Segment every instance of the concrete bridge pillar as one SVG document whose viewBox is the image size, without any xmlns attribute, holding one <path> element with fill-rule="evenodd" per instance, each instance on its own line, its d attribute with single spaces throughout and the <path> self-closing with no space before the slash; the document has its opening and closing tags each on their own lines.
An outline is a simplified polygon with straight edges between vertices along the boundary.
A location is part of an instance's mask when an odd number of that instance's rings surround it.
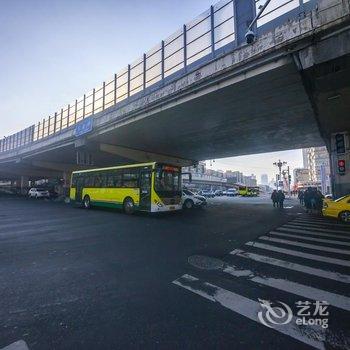
<svg viewBox="0 0 350 350">
<path fill-rule="evenodd" d="M 332 134 L 330 142 L 330 157 L 331 177 L 333 197 L 337 198 L 350 193 L 350 141 L 349 134 L 350 136 L 350 131 L 345 132 L 341 132 Z"/>
<path fill-rule="evenodd" d="M 29 178 L 26 176 L 21 176 L 20 181 L 20 192 L 22 195 L 26 195 L 29 189 Z"/>
<path fill-rule="evenodd" d="M 67 198 L 69 195 L 70 186 L 71 172 L 67 171 L 66 171 L 64 172 L 63 173 L 63 180 L 62 191 L 62 195 L 66 196 Z"/>
</svg>

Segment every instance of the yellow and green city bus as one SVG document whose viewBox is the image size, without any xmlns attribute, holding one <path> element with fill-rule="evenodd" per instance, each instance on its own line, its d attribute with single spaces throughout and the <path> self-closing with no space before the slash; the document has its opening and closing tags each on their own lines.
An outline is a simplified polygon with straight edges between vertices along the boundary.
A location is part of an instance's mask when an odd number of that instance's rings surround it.
<svg viewBox="0 0 350 350">
<path fill-rule="evenodd" d="M 239 195 L 244 196 L 251 196 L 249 197 L 257 196 L 259 195 L 259 191 L 260 191 L 259 187 L 240 186 L 239 186 Z"/>
<path fill-rule="evenodd" d="M 181 201 L 182 188 L 181 179 L 181 167 L 153 162 L 147 163 L 111 167 L 98 169 L 78 171 L 73 172 L 71 178 L 70 199 L 72 202 L 80 205 L 87 209 L 93 206 L 98 206 L 119 208 L 123 209 L 126 213 L 130 214 L 137 210 L 151 212 L 161 212 L 174 210 L 178 210 L 182 208 Z"/>
</svg>

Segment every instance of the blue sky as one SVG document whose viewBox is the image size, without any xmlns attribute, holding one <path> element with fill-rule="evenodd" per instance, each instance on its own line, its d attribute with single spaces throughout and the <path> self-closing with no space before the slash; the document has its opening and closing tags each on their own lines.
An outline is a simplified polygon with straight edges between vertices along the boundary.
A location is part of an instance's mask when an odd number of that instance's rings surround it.
<svg viewBox="0 0 350 350">
<path fill-rule="evenodd" d="M 0 137 L 20 130 L 50 115 L 110 77 L 181 27 L 183 23 L 187 23 L 217 1 L 209 0 L 132 0 L 126 1 L 108 0 L 12 0 L 2 2 L 0 14 L 0 45 L 1 49 L 0 62 Z M 222 169 L 231 168 L 242 170 L 248 174 L 253 172 L 257 174 L 273 172 L 273 168 L 263 171 L 270 159 L 289 158 L 292 163 L 301 165 L 301 151 L 290 151 L 282 154 L 266 155 L 222 160 L 215 163 L 213 167 Z"/>
</svg>

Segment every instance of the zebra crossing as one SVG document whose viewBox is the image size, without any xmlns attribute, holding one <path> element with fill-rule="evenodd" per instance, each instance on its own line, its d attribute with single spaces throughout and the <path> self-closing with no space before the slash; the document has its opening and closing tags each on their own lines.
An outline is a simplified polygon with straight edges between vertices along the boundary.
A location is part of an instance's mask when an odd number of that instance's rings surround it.
<svg viewBox="0 0 350 350">
<path fill-rule="evenodd" d="M 350 325 L 350 259 L 350 226 L 325 219 L 302 216 L 278 227 L 252 241 L 248 241 L 242 247 L 232 250 L 223 260 L 223 268 L 215 271 L 191 270 L 172 282 L 176 286 L 217 304 L 219 308 L 230 309 L 236 316 L 255 321 L 256 327 L 267 327 L 286 336 L 286 342 L 293 339 L 318 349 L 333 348 L 350 349 L 350 332 L 347 325 Z M 318 305 L 323 302 L 328 316 L 314 314 L 305 318 L 300 316 L 300 305 Z"/>
</svg>

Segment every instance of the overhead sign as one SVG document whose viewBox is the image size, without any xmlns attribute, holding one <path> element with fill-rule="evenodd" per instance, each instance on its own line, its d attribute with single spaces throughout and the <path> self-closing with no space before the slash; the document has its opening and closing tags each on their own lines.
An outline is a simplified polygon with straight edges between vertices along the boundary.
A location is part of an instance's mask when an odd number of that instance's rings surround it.
<svg viewBox="0 0 350 350">
<path fill-rule="evenodd" d="M 87 118 L 77 123 L 75 127 L 75 136 L 78 137 L 87 133 L 91 132 L 93 128 L 93 119 L 90 117 Z"/>
<path fill-rule="evenodd" d="M 346 152 L 345 139 L 345 135 L 341 133 L 339 133 L 335 135 L 336 150 L 337 154 L 344 154 Z"/>
</svg>

